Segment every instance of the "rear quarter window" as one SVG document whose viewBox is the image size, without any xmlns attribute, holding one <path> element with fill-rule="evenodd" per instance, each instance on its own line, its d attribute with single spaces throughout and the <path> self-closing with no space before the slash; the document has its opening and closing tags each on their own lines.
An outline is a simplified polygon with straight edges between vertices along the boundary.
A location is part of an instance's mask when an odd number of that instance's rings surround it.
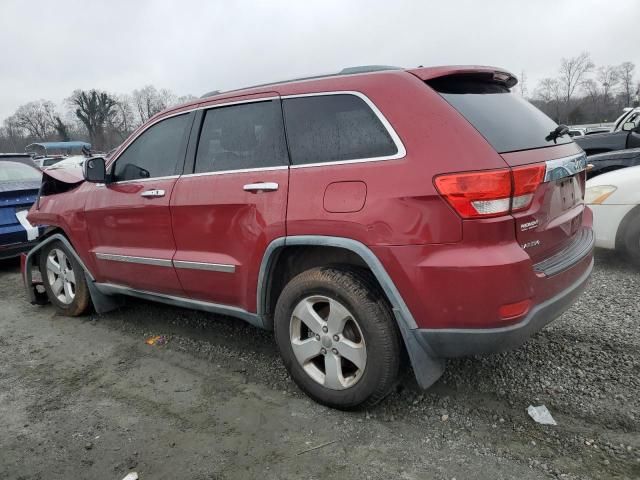
<svg viewBox="0 0 640 480">
<path fill-rule="evenodd" d="M 510 91 L 506 86 L 480 78 L 460 75 L 454 76 L 442 77 L 427 81 L 428 85 L 438 92 L 448 103 L 467 119 L 492 146 L 499 153 L 539 148 L 572 142 L 571 135 L 565 135 L 554 141 L 545 139 L 557 126 L 555 122 L 526 100 Z"/>
<path fill-rule="evenodd" d="M 283 99 L 283 105 L 288 142 L 292 165 L 299 165 L 387 157 L 397 154 L 398 149 L 389 132 L 375 113 L 363 99 L 351 94 L 334 94 L 330 95 L 318 95 Z"/>
</svg>

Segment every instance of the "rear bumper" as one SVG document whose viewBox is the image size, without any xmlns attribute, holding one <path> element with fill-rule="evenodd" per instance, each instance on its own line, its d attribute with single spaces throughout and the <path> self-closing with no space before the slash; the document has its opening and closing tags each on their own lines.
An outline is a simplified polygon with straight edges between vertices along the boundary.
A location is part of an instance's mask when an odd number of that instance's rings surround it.
<svg viewBox="0 0 640 480">
<path fill-rule="evenodd" d="M 499 328 L 481 329 L 418 329 L 413 331 L 419 342 L 439 357 L 448 358 L 479 354 L 495 353 L 515 348 L 523 344 L 529 337 L 562 314 L 574 303 L 585 288 L 593 267 L 593 259 L 590 254 L 583 262 L 588 262 L 587 268 L 569 287 L 554 296 L 532 308 L 525 318 L 517 324 Z"/>
</svg>

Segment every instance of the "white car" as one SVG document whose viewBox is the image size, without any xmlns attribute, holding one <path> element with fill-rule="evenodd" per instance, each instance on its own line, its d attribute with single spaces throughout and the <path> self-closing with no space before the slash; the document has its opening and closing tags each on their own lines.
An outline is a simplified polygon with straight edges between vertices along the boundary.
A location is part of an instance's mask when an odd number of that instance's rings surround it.
<svg viewBox="0 0 640 480">
<path fill-rule="evenodd" d="M 608 172 L 595 177 L 587 181 L 586 188 L 585 201 L 593 211 L 594 221 L 593 227 L 595 234 L 597 247 L 617 250 L 627 254 L 636 264 L 640 265 L 640 165 Z"/>
</svg>

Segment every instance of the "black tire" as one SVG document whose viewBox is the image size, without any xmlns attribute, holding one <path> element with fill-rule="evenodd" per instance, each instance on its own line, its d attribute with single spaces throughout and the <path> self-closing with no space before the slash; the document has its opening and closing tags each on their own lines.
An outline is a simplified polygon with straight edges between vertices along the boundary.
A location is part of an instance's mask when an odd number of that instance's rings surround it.
<svg viewBox="0 0 640 480">
<path fill-rule="evenodd" d="M 309 396 L 319 403 L 336 409 L 349 410 L 359 407 L 370 407 L 384 399 L 394 387 L 403 358 L 403 351 L 400 334 L 388 302 L 369 272 L 349 268 L 333 267 L 322 267 L 308 270 L 294 277 L 284 288 L 277 302 L 274 318 L 275 338 L 285 366 L 298 386 Z M 366 347 L 366 363 L 359 373 L 358 380 L 352 385 L 340 390 L 331 389 L 320 383 L 309 374 L 295 356 L 292 345 L 293 312 L 297 305 L 315 296 L 319 296 L 334 300 L 347 309 L 359 331 L 357 335 Z M 350 366 L 350 362 L 345 363 L 346 357 L 336 357 L 342 368 Z M 319 361 L 321 369 L 326 360 L 321 355 L 314 361 Z M 316 336 L 309 331 L 310 338 Z M 320 344 L 326 340 L 323 336 Z M 327 350 L 334 350 L 327 346 Z"/>
<path fill-rule="evenodd" d="M 61 241 L 55 241 L 44 246 L 40 252 L 39 265 L 42 276 L 43 284 L 48 297 L 51 302 L 61 314 L 72 317 L 79 316 L 85 313 L 90 306 L 90 296 L 84 273 L 82 266 L 78 263 L 67 247 Z M 63 252 L 66 258 L 63 262 L 67 271 L 72 270 L 74 279 L 73 298 L 68 302 L 61 301 L 54 292 L 54 286 L 48 273 L 47 268 L 47 260 L 52 251 Z"/>
<path fill-rule="evenodd" d="M 640 267 L 640 210 L 631 218 L 626 228 L 623 239 L 623 248 L 625 253 L 636 266 Z"/>
</svg>

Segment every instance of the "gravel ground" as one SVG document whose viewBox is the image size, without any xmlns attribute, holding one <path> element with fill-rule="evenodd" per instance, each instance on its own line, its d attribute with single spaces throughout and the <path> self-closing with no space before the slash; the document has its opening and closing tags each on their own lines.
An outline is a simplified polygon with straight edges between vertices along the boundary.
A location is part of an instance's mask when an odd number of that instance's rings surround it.
<svg viewBox="0 0 640 480">
<path fill-rule="evenodd" d="M 72 319 L 58 316 L 52 307 L 29 306 L 22 290 L 16 261 L 0 264 L 0 478 L 40 479 L 59 478 L 121 479 L 129 470 L 136 470 L 142 480 L 149 478 L 385 478 L 421 479 L 512 478 L 640 478 L 640 272 L 610 252 L 598 251 L 592 281 L 577 305 L 517 350 L 503 354 L 450 361 L 442 379 L 427 392 L 419 390 L 410 372 L 403 377 L 396 392 L 373 410 L 352 413 L 336 412 L 309 401 L 292 383 L 278 357 L 272 335 L 232 319 L 133 300 L 125 308 L 106 315 Z M 559 426 L 535 425 L 525 411 L 529 404 L 548 406 Z M 169 340 L 166 346 L 147 346 L 143 340 L 149 336 L 162 334 Z"/>
</svg>

